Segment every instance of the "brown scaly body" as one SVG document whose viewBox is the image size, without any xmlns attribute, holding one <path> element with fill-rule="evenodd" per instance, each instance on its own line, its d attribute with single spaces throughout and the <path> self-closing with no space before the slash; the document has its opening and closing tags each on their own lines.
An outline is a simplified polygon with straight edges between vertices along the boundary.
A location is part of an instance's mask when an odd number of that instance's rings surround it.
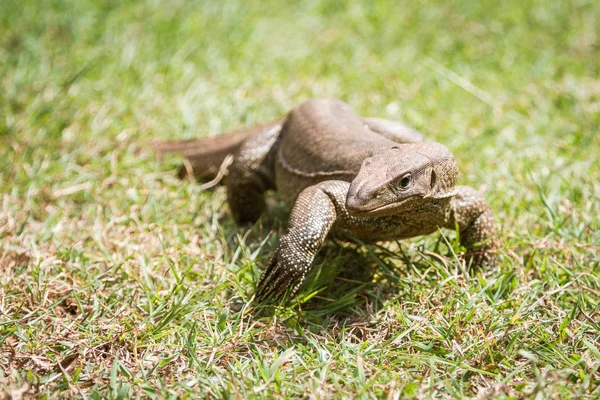
<svg viewBox="0 0 600 400">
<path fill-rule="evenodd" d="M 330 231 L 341 231 L 368 242 L 402 239 L 431 233 L 440 228 L 459 229 L 461 242 L 467 248 L 466 261 L 475 267 L 495 265 L 498 242 L 493 215 L 484 197 L 475 189 L 456 185 L 457 165 L 453 155 L 442 144 L 421 142 L 421 134 L 396 122 L 380 119 L 359 117 L 345 104 L 337 100 L 310 100 L 297 106 L 283 119 L 220 139 L 199 139 L 195 141 L 161 143 L 156 146 L 160 152 L 177 152 L 188 158 L 196 176 L 213 175 L 227 154 L 234 154 L 227 181 L 229 203 L 238 223 L 254 223 L 265 210 L 264 191 L 276 189 L 292 209 L 287 231 L 280 239 L 277 249 L 258 286 L 256 295 L 259 300 L 278 299 L 285 295 L 294 296 L 310 269 L 315 255 Z"/>
</svg>

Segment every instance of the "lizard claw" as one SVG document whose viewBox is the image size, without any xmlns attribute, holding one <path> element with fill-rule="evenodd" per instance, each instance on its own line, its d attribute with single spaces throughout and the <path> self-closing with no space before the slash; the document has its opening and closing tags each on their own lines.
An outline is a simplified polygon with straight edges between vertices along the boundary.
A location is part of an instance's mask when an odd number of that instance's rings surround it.
<svg viewBox="0 0 600 400">
<path fill-rule="evenodd" d="M 257 287 L 256 292 L 256 299 L 260 302 L 270 302 L 287 301 L 295 296 L 304 280 L 311 261 L 304 260 L 298 252 L 291 251 L 283 239 L 277 250 L 263 274 Z M 293 262 L 290 258 L 287 254 L 292 254 L 294 258 Z"/>
</svg>

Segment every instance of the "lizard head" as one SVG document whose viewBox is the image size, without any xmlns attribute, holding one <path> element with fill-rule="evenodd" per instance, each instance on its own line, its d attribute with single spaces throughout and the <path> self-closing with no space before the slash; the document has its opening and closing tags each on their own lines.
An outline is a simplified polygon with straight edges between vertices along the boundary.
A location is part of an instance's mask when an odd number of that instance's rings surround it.
<svg viewBox="0 0 600 400">
<path fill-rule="evenodd" d="M 365 217 L 388 216 L 420 207 L 431 201 L 452 197 L 455 193 L 454 189 L 458 172 L 457 164 L 453 155 L 446 147 L 438 143 L 417 143 L 413 144 L 401 144 L 378 153 L 364 160 L 356 177 L 352 180 L 346 199 L 346 208 L 350 215 L 356 217 Z"/>
</svg>

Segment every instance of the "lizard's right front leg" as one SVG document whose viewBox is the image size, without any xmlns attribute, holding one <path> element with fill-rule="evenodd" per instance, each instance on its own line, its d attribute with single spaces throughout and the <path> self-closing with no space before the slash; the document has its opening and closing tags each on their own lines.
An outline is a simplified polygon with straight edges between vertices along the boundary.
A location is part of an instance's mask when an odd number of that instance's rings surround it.
<svg viewBox="0 0 600 400">
<path fill-rule="evenodd" d="M 295 295 L 309 272 L 315 255 L 321 246 L 337 217 L 336 206 L 340 206 L 340 202 L 344 201 L 349 187 L 348 183 L 339 181 L 325 181 L 302 190 L 295 203 L 290 218 L 287 231 L 280 239 L 276 251 L 267 268 L 264 272 L 256 291 L 258 301 L 288 299 Z"/>
</svg>

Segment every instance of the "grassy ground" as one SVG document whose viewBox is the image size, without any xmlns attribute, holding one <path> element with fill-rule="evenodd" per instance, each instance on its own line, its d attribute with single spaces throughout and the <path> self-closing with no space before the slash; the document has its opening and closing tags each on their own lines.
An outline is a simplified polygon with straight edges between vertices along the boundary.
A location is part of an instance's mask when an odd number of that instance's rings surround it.
<svg viewBox="0 0 600 400">
<path fill-rule="evenodd" d="M 587 0 L 551 1 L 348 2 L 304 0 L 284 5 L 279 1 L 183 1 L 2 0 L 0 8 L 0 396 L 98 397 L 158 396 L 247 398 L 251 397 L 508 398 L 600 397 L 600 205 L 600 40 L 600 3 Z M 499 269 L 471 276 L 463 272 L 446 244 L 458 251 L 451 231 L 404 242 L 365 247 L 329 242 L 318 256 L 312 288 L 321 290 L 315 298 L 306 290 L 298 303 L 265 316 L 246 303 L 285 225 L 286 210 L 279 205 L 248 232 L 233 225 L 222 188 L 202 192 L 195 183 L 175 179 L 175 158 L 160 164 L 146 145 L 152 139 L 210 135 L 274 118 L 305 98 L 340 97 L 362 114 L 403 120 L 450 147 L 460 161 L 460 182 L 483 190 L 496 213 L 504 245 Z"/>
</svg>

